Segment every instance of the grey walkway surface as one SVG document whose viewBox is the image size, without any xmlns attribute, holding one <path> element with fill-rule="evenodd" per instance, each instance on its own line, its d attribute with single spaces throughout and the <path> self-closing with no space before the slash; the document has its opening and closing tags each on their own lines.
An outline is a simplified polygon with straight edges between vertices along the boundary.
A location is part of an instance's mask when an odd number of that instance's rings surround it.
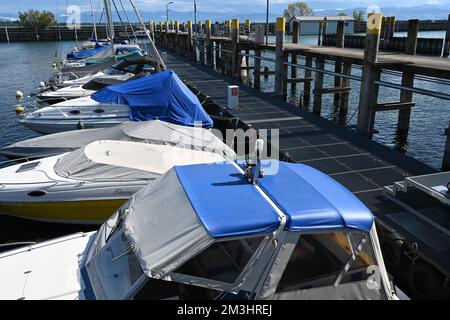
<svg viewBox="0 0 450 320">
<path fill-rule="evenodd" d="M 385 147 L 321 117 L 299 109 L 275 97 L 260 92 L 226 77 L 220 76 L 210 69 L 187 61 L 180 57 L 168 54 L 167 66 L 172 69 L 184 80 L 210 98 L 220 106 L 226 107 L 226 89 L 228 85 L 240 85 L 240 105 L 230 113 L 257 129 L 280 129 L 280 152 L 287 154 L 296 161 L 316 168 L 329 175 L 349 189 L 368 206 L 379 220 L 392 226 L 413 241 L 419 242 L 424 253 L 446 266 L 450 266 L 450 238 L 434 229 L 386 199 L 383 194 L 383 187 L 404 180 L 405 176 L 418 175 L 436 172 L 417 160 Z"/>
</svg>

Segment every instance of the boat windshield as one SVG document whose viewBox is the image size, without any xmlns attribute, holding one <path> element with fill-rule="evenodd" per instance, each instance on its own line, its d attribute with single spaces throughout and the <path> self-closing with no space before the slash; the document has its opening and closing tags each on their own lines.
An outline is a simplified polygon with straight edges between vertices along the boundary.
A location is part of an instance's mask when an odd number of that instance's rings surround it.
<svg viewBox="0 0 450 320">
<path fill-rule="evenodd" d="M 95 255 L 95 259 L 88 259 L 86 266 L 90 282 L 97 299 L 104 299 L 113 300 L 124 299 L 134 285 L 144 273 L 134 252 L 134 248 L 129 242 L 123 232 L 122 227 L 115 232 L 111 234 L 111 237 L 100 250 L 97 245 L 94 249 L 99 251 Z"/>
<path fill-rule="evenodd" d="M 370 234 L 356 231 L 348 233 L 336 232 L 301 235 L 292 253 L 276 289 L 276 296 L 293 295 L 297 298 L 313 297 L 318 291 L 326 297 L 341 298 L 347 294 L 351 294 L 353 298 L 357 298 L 354 293 L 363 291 L 377 296 L 382 295 L 384 290 L 376 256 L 374 252 Z"/>
</svg>

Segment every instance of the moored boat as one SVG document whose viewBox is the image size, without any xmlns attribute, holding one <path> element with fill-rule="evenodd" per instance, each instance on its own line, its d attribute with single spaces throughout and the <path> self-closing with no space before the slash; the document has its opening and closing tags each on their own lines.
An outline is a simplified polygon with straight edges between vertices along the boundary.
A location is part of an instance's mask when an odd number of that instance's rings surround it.
<svg viewBox="0 0 450 320">
<path fill-rule="evenodd" d="M 175 167 L 137 193 L 112 216 L 96 233 L 80 234 L 1 254 L 0 261 L 0 297 L 4 299 L 42 299 L 50 297 L 72 299 L 274 299 L 371 299 L 375 300 L 396 299 L 384 265 L 372 214 L 355 196 L 329 177 L 307 166 L 271 160 L 255 167 L 243 168 L 231 163 Z M 40 268 L 43 254 L 54 263 Z M 32 275 L 24 285 L 24 269 Z M 259 168 L 264 168 L 265 176 L 261 177 Z M 44 289 L 38 285 L 48 282 Z M 67 254 L 59 256 L 64 249 Z"/>
</svg>

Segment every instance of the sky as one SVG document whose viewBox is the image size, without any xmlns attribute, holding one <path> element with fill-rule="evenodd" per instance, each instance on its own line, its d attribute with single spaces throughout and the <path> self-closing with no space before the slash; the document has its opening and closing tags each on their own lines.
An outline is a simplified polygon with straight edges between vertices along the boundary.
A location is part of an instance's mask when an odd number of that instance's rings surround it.
<svg viewBox="0 0 450 320">
<path fill-rule="evenodd" d="M 366 7 L 373 5 L 384 7 L 392 6 L 399 7 L 409 7 L 438 5 L 450 12 L 450 0 L 400 0 L 395 1 L 389 0 L 304 0 L 314 9 L 319 10 L 328 9 L 348 9 Z M 55 12 L 59 15 L 63 14 L 68 5 L 80 5 L 84 11 L 90 11 L 90 0 L 14 0 L 2 0 L 0 3 L 0 17 L 16 13 L 31 8 L 41 10 L 45 9 Z M 247 14 L 265 12 L 266 0 L 197 0 L 197 10 L 202 11 Z M 164 11 L 167 1 L 155 0 L 134 0 L 141 11 Z M 170 5 L 170 9 L 176 11 L 193 11 L 193 0 L 172 0 L 174 3 Z M 274 13 L 281 13 L 288 3 L 293 2 L 293 0 L 270 0 L 270 10 Z M 92 0 L 95 8 L 101 8 L 102 0 Z M 121 0 L 126 7 L 130 7 L 128 0 Z M 117 5 L 121 3 L 116 0 Z"/>
</svg>

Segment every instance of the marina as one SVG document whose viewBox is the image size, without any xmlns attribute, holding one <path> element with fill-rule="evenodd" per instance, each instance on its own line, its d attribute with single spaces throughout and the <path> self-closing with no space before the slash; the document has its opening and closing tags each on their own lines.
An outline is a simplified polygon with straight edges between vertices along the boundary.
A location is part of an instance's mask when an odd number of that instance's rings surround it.
<svg viewBox="0 0 450 320">
<path fill-rule="evenodd" d="M 447 28 L 442 39 L 422 37 L 425 25 L 416 19 L 408 21 L 404 38 L 393 33 L 406 29 L 404 25 L 395 29 L 391 19 L 378 14 L 370 15 L 365 35 L 346 34 L 344 20 L 336 21 L 335 34 L 327 34 L 327 21 L 319 23 L 318 37 L 301 37 L 301 18 L 290 24 L 283 18 L 278 18 L 271 37 L 262 24 L 241 23 L 236 19 L 219 23 L 143 22 L 132 0 L 138 21 L 136 39 L 114 41 L 116 34 L 129 34 L 127 28 L 105 27 L 105 41 L 93 41 L 89 48 L 73 47 L 75 42 L 39 42 L 49 63 L 36 69 L 40 78 L 29 85 L 39 93 L 24 98 L 17 83 L 8 84 L 9 96 L 16 91 L 15 110 L 9 105 L 10 121 L 2 128 L 0 188 L 0 270 L 7 270 L 0 279 L 6 290 L 0 290 L 0 299 L 231 299 L 235 300 L 352 299 L 395 300 L 406 295 L 411 299 L 449 299 L 450 255 L 450 137 L 449 133 L 450 79 L 450 15 L 446 25 L 437 22 L 427 30 Z M 21 265 L 28 265 L 32 279 L 26 290 L 20 290 L 24 276 Z M 42 272 L 41 255 L 54 259 L 50 273 Z M 46 289 L 40 289 L 52 271 L 56 279 Z M 104 0 L 106 11 L 111 10 L 109 0 Z M 60 274 L 67 267 L 74 272 Z"/>
</svg>

